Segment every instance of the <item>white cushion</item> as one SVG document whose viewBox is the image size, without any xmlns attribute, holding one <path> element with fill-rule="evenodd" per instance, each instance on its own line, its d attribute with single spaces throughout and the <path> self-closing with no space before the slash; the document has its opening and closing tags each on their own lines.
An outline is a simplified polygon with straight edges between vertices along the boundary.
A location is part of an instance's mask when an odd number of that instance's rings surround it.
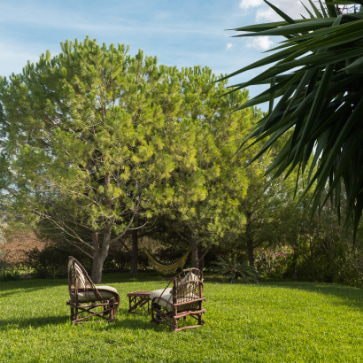
<svg viewBox="0 0 363 363">
<path fill-rule="evenodd" d="M 199 281 L 199 279 L 197 275 L 192 272 L 188 272 L 187 274 L 181 281 L 178 285 L 177 297 L 184 297 L 184 295 L 191 293 L 196 289 L 197 281 Z"/>
<path fill-rule="evenodd" d="M 75 265 L 75 271 L 77 275 L 78 279 L 78 288 L 86 288 L 86 282 L 83 271 L 81 269 L 79 266 Z"/>
<path fill-rule="evenodd" d="M 79 266 L 72 260 L 70 259 L 68 263 L 68 270 L 72 269 L 74 265 L 74 273 L 78 276 L 74 276 L 75 280 L 76 278 L 78 282 L 78 288 L 82 289 L 86 288 L 86 283 L 85 278 L 83 272 Z"/>
<path fill-rule="evenodd" d="M 100 293 L 104 299 L 109 299 L 113 297 L 117 298 L 118 294 L 117 289 L 110 286 L 97 286 L 97 289 Z M 83 302 L 94 301 L 98 300 L 97 296 L 95 295 L 93 291 L 89 291 L 83 292 L 79 291 L 78 294 L 78 301 Z"/>
<path fill-rule="evenodd" d="M 157 296 L 154 301 L 155 302 L 161 306 L 162 306 L 167 309 L 170 310 L 172 309 L 173 301 L 173 295 L 171 294 L 163 294 L 161 298 L 157 298 Z"/>
<path fill-rule="evenodd" d="M 188 272 L 185 277 L 181 280 L 181 283 L 188 281 L 198 281 L 199 279 L 197 275 L 192 272 Z"/>
<path fill-rule="evenodd" d="M 170 311 L 174 310 L 173 309 L 173 296 L 170 294 L 163 294 L 162 298 L 157 299 L 157 298 L 154 300 L 156 303 Z M 199 296 L 195 294 L 191 293 L 181 298 L 177 298 L 177 303 L 187 303 L 194 300 L 199 299 Z"/>
<path fill-rule="evenodd" d="M 162 295 L 163 298 L 165 298 L 165 295 L 172 295 L 172 288 L 165 288 L 167 289 L 163 289 L 155 290 L 150 292 L 150 296 L 149 297 L 151 300 L 156 297 L 160 297 Z"/>
</svg>

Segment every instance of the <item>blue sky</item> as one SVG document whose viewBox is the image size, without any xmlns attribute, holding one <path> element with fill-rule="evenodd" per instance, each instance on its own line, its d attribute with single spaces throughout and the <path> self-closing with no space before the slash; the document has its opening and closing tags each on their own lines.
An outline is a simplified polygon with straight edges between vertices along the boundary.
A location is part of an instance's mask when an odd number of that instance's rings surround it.
<svg viewBox="0 0 363 363">
<path fill-rule="evenodd" d="M 216 75 L 230 73 L 262 57 L 263 52 L 276 45 L 278 40 L 269 38 L 257 39 L 249 39 L 233 38 L 234 32 L 226 30 L 236 27 L 270 21 L 278 19 L 261 0 L 92 0 L 0 0 L 0 76 L 8 76 L 12 73 L 20 73 L 28 60 L 35 63 L 41 54 L 48 50 L 54 55 L 60 53 L 60 41 L 77 39 L 81 42 L 87 35 L 92 39 L 96 38 L 99 44 L 119 43 L 129 45 L 131 55 L 137 54 L 138 49 L 142 49 L 146 55 L 157 56 L 159 64 L 182 67 L 191 67 L 195 65 L 209 66 Z M 293 17 L 298 17 L 303 11 L 299 0 L 270 0 L 276 5 Z M 251 72 L 238 78 L 231 78 L 230 84 L 245 81 L 254 75 Z M 250 95 L 254 96 L 261 89 L 250 89 Z"/>
</svg>

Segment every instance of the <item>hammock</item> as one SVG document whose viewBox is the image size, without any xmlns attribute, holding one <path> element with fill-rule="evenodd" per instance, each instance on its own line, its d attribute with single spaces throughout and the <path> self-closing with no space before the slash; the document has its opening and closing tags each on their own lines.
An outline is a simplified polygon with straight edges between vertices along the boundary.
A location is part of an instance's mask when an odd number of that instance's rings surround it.
<svg viewBox="0 0 363 363">
<path fill-rule="evenodd" d="M 174 272 L 179 268 L 183 268 L 186 262 L 188 256 L 191 250 L 190 250 L 184 255 L 179 259 L 174 262 L 170 263 L 164 263 L 158 260 L 154 257 L 151 254 L 146 248 L 145 250 L 148 257 L 149 263 L 149 264 L 157 270 L 164 273 L 169 273 Z"/>
</svg>

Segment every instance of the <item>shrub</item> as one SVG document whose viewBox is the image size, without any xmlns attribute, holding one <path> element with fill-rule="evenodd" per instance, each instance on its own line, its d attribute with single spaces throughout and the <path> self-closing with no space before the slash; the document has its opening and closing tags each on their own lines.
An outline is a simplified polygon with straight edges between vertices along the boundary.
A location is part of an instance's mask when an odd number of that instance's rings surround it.
<svg viewBox="0 0 363 363">
<path fill-rule="evenodd" d="M 109 252 L 104 264 L 104 271 L 112 271 L 125 272 L 130 270 L 131 252 L 127 251 L 123 251 L 118 248 L 110 248 Z M 147 256 L 143 251 L 139 251 L 138 256 L 138 270 L 146 270 L 148 264 L 148 260 Z"/>
<path fill-rule="evenodd" d="M 228 279 L 232 283 L 240 278 L 241 278 L 246 282 L 258 282 L 258 277 L 257 272 L 254 266 L 249 266 L 247 262 L 239 263 L 235 257 L 229 258 L 231 257 L 222 258 L 221 256 L 217 256 L 218 261 L 214 262 L 215 267 L 214 272 L 220 273 Z"/>
<path fill-rule="evenodd" d="M 290 260 L 291 260 L 293 252 L 290 247 L 279 247 L 275 249 L 269 248 L 260 248 L 255 251 L 255 265 L 262 277 L 282 277 L 286 273 L 288 266 Z"/>
<path fill-rule="evenodd" d="M 0 271 L 0 281 L 13 281 L 20 280 L 21 277 L 19 272 L 17 268 L 11 267 L 9 267 Z"/>
<path fill-rule="evenodd" d="M 67 276 L 67 270 L 68 256 L 71 255 L 75 257 L 81 261 L 83 265 L 87 268 L 89 267 L 89 263 L 85 263 L 84 258 L 74 251 L 69 249 L 51 246 L 48 246 L 41 250 L 37 247 L 25 252 L 26 258 L 24 262 L 25 265 L 33 270 L 36 277 L 41 278 L 62 278 Z"/>
<path fill-rule="evenodd" d="M 295 248 L 295 255 L 287 260 L 287 268 L 284 276 L 292 278 L 301 281 L 314 281 L 340 283 L 347 285 L 358 287 L 363 287 L 363 250 L 357 247 L 353 247 L 351 242 L 342 238 L 337 238 L 333 240 L 325 237 L 318 237 L 302 242 Z"/>
</svg>

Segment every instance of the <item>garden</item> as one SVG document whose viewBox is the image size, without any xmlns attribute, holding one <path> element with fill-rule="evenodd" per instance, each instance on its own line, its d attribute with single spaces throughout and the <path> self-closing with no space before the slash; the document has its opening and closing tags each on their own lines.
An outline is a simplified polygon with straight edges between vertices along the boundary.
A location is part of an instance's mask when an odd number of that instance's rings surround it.
<svg viewBox="0 0 363 363">
<path fill-rule="evenodd" d="M 157 57 L 144 55 L 142 49 L 132 57 L 126 44 L 102 45 L 88 38 L 60 43 L 62 52 L 52 58 L 49 52 L 42 54 L 36 64 L 28 63 L 20 74 L 0 79 L 0 356 L 0 362 L 202 362 L 362 362 L 363 352 L 363 202 L 361 109 L 362 105 L 362 1 L 353 1 L 353 8 L 320 1 L 320 10 L 311 2 L 310 19 L 295 21 L 270 4 L 284 21 L 234 29 L 246 36 L 285 36 L 287 41 L 274 54 L 222 78 L 217 76 L 207 67 L 178 68 L 158 64 Z M 129 312 L 129 292 L 163 289 L 172 275 L 156 268 L 173 265 L 175 261 L 204 272 L 204 288 L 200 279 L 179 281 L 203 291 L 204 325 L 199 318 L 197 328 L 174 332 L 166 326 L 155 324 L 148 312 L 137 314 Z M 115 287 L 122 300 L 108 300 L 110 320 L 117 304 L 116 321 L 108 322 L 94 318 L 87 324 L 72 325 L 67 275 L 67 258 L 71 255 L 79 259 L 95 283 Z M 272 66 L 247 82 L 229 87 L 227 78 L 261 66 Z M 262 83 L 271 84 L 270 89 L 251 99 L 245 87 Z M 269 112 L 263 112 L 255 106 L 270 101 Z M 172 298 L 177 305 L 175 281 Z"/>
</svg>

